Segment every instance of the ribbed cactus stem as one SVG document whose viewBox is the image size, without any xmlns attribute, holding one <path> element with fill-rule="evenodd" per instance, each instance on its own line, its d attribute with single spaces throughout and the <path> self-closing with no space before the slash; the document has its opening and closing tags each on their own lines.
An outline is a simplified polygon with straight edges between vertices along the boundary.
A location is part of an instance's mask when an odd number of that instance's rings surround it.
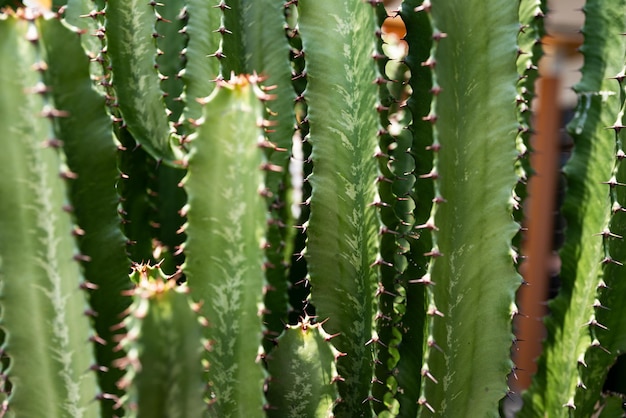
<svg viewBox="0 0 626 418">
<path fill-rule="evenodd" d="M 172 129 L 168 122 L 167 113 L 159 80 L 159 74 L 155 66 L 157 54 L 155 25 L 157 21 L 155 10 L 156 3 L 139 0 L 108 0 L 105 11 L 106 23 L 107 49 L 111 62 L 113 77 L 112 81 L 117 97 L 117 105 L 129 130 L 138 142 L 156 159 L 172 164 L 181 159 L 182 155 L 172 135 Z"/>
<path fill-rule="evenodd" d="M 268 416 L 277 418 L 326 417 L 333 417 L 333 408 L 338 397 L 336 382 L 338 378 L 335 363 L 340 354 L 329 342 L 333 337 L 324 332 L 321 324 L 311 324 L 309 318 L 305 318 L 302 322 L 294 326 L 288 326 L 277 340 L 277 346 L 268 357 L 268 369 L 271 375 L 268 387 Z"/>
<path fill-rule="evenodd" d="M 610 363 L 600 347 L 611 350 L 613 342 L 599 340 L 608 324 L 600 322 L 602 306 L 608 306 L 608 301 L 600 301 L 611 294 L 607 283 L 623 278 L 621 254 L 614 247 L 618 239 L 609 234 L 621 235 L 619 178 L 622 174 L 617 154 L 621 148 L 618 134 L 621 129 L 622 86 L 617 80 L 623 72 L 626 24 L 623 18 L 626 5 L 625 1 L 594 0 L 587 2 L 585 9 L 585 24 L 582 31 L 585 38 L 581 51 L 585 61 L 582 69 L 583 77 L 575 87 L 579 100 L 574 118 L 568 127 L 574 141 L 573 154 L 564 169 L 567 182 L 566 198 L 561 209 L 567 225 L 566 239 L 560 254 L 562 263 L 561 288 L 558 295 L 550 304 L 551 315 L 546 320 L 548 335 L 533 384 L 524 397 L 524 406 L 519 417 L 532 417 L 542 413 L 552 417 L 590 416 L 602 384 L 601 377 Z M 590 396 L 585 388 L 588 383 L 595 396 Z M 594 365 L 591 361 L 599 363 L 599 369 L 587 368 Z M 612 210 L 617 210 L 612 220 Z"/>
<path fill-rule="evenodd" d="M 81 260 L 85 279 L 88 283 L 90 307 L 95 313 L 93 320 L 95 330 L 104 343 L 95 345 L 96 360 L 101 367 L 98 372 L 100 389 L 104 394 L 115 395 L 121 394 L 114 384 L 121 377 L 118 371 L 109 367 L 112 361 L 124 353 L 113 351 L 113 339 L 116 332 L 111 329 L 131 301 L 121 293 L 130 286 L 128 275 L 129 263 L 125 250 L 125 238 L 121 232 L 118 211 L 119 197 L 116 191 L 119 174 L 117 167 L 117 142 L 114 137 L 110 119 L 105 109 L 104 97 L 97 93 L 90 78 L 90 64 L 81 45 L 82 39 L 77 34 L 78 29 L 66 25 L 58 19 L 40 19 L 37 23 L 42 35 L 48 70 L 43 74 L 55 105 L 71 116 L 55 120 L 55 135 L 62 145 L 68 167 L 74 175 L 68 182 L 70 199 L 74 207 L 73 214 L 78 225 L 77 242 L 82 255 Z M 107 402 L 105 417 L 110 415 L 111 403 Z"/>
<path fill-rule="evenodd" d="M 40 35 L 34 22 L 12 15 L 0 15 L 0 78 L 4 87 L 0 90 L 0 143 L 3 151 L 0 155 L 0 176 L 4 181 L 0 185 L 0 264 L 2 326 L 5 337 L 2 351 L 9 356 L 10 365 L 5 372 L 12 385 L 12 391 L 3 409 L 7 408 L 14 417 L 95 418 L 100 416 L 99 405 L 93 398 L 97 395 L 96 374 L 89 370 L 93 364 L 93 351 L 88 339 L 94 335 L 86 315 L 86 294 L 79 289 L 83 281 L 77 260 L 85 257 L 77 252 L 72 234 L 73 226 L 67 210 L 67 188 L 63 178 L 71 178 L 75 175 L 68 169 L 59 150 L 60 142 L 53 134 L 53 123 L 56 118 L 69 116 L 67 112 L 55 108 L 46 96 L 47 89 L 41 74 L 46 68 L 40 47 Z M 31 20 L 36 16 L 32 9 L 24 12 Z"/>
<path fill-rule="evenodd" d="M 127 395 L 120 399 L 120 404 L 126 405 L 128 417 L 172 418 L 176 417 L 199 418 L 206 415 L 206 405 L 204 400 L 205 384 L 203 377 L 202 356 L 204 349 L 201 327 L 201 317 L 196 313 L 198 306 L 192 305 L 187 287 L 177 285 L 175 278 L 165 277 L 158 266 L 142 264 L 133 266 L 131 280 L 138 285 L 130 292 L 134 301 L 122 323 L 127 331 L 118 344 L 127 352 L 126 356 L 116 361 L 115 365 L 127 371 L 117 385 L 127 391 Z"/>
<path fill-rule="evenodd" d="M 308 84 L 304 96 L 308 106 L 313 165 L 311 205 L 311 215 L 308 225 L 308 246 L 306 252 L 312 288 L 311 299 L 320 320 L 327 320 L 325 327 L 330 334 L 340 333 L 333 341 L 334 346 L 347 355 L 338 361 L 338 371 L 344 380 L 338 384 L 341 400 L 336 409 L 337 416 L 371 416 L 371 383 L 373 372 L 373 350 L 377 341 L 373 333 L 373 320 L 376 310 L 375 296 L 378 280 L 377 258 L 379 221 L 375 206 L 380 204 L 375 184 L 378 173 L 374 156 L 377 152 L 378 115 L 376 111 L 376 64 L 371 57 L 375 50 L 375 11 L 369 4 L 362 1 L 299 1 L 300 30 L 304 48 Z M 340 119 L 329 119 L 330 115 L 342 115 Z M 337 41 L 329 44 L 329 37 Z"/>
<path fill-rule="evenodd" d="M 211 95 L 203 100 L 204 108 L 203 117 L 195 122 L 198 126 L 196 132 L 190 137 L 192 149 L 188 164 L 188 175 L 183 182 L 189 197 L 186 230 L 188 237 L 185 247 L 187 256 L 184 269 L 194 300 L 202 304 L 202 312 L 209 322 L 204 334 L 211 347 L 207 354 L 211 404 L 210 415 L 221 418 L 260 414 L 265 403 L 262 388 L 265 374 L 261 361 L 263 298 L 265 284 L 263 239 L 266 226 L 266 206 L 262 195 L 264 158 L 262 148 L 267 145 L 263 135 L 263 108 L 260 100 L 269 98 L 259 88 L 254 78 L 239 76 L 229 81 L 220 81 Z"/>
<path fill-rule="evenodd" d="M 497 402 L 507 393 L 506 378 L 512 367 L 509 354 L 512 338 L 511 319 L 514 293 L 521 280 L 514 270 L 511 255 L 511 240 L 518 228 L 512 219 L 512 192 L 517 179 L 512 166 L 516 158 L 515 141 L 516 128 L 515 109 L 517 5 L 506 0 L 487 1 L 476 7 L 466 2 L 441 0 L 436 2 L 423 2 L 416 11 L 431 14 L 433 26 L 433 52 L 423 65 L 433 69 L 435 97 L 427 120 L 434 124 L 434 168 L 431 174 L 435 187 L 434 206 L 430 220 L 434 245 L 427 254 L 432 257 L 428 272 L 421 280 L 428 290 L 427 313 L 429 317 L 427 347 L 421 372 L 423 392 L 418 402 L 423 405 L 419 416 L 465 416 L 497 417 Z"/>
</svg>

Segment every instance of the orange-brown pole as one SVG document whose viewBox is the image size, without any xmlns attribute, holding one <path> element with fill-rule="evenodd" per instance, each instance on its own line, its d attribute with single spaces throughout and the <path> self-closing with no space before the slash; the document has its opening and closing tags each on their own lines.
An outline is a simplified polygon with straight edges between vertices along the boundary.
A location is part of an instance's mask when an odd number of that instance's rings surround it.
<svg viewBox="0 0 626 418">
<path fill-rule="evenodd" d="M 546 313 L 546 302 L 548 295 L 550 274 L 554 260 L 552 248 L 557 180 L 559 173 L 559 139 L 560 123 L 559 82 L 557 71 L 558 56 L 553 56 L 541 69 L 541 76 L 538 81 L 538 101 L 535 117 L 534 135 L 532 141 L 531 163 L 534 173 L 530 180 L 529 185 L 525 225 L 527 229 L 524 240 L 522 252 L 526 257 L 521 269 L 526 285 L 521 286 L 517 294 L 519 314 L 516 319 L 516 336 L 518 341 L 513 357 L 517 369 L 517 380 L 512 382 L 514 392 L 520 392 L 529 387 L 532 376 L 536 371 L 536 358 L 541 354 L 541 344 L 545 331 L 542 320 Z"/>
</svg>

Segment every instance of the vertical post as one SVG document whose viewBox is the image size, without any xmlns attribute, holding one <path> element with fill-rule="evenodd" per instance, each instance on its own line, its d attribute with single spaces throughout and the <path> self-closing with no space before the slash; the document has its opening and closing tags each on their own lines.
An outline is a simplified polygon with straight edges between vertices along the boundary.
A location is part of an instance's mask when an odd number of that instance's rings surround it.
<svg viewBox="0 0 626 418">
<path fill-rule="evenodd" d="M 512 382 L 514 392 L 519 392 L 529 387 L 532 376 L 536 371 L 535 359 L 541 354 L 541 344 L 545 331 L 542 321 L 547 312 L 546 303 L 548 296 L 550 272 L 554 257 L 552 250 L 554 227 L 554 216 L 560 146 L 559 133 L 561 123 L 560 116 L 559 89 L 560 55 L 557 47 L 555 53 L 544 58 L 540 69 L 541 75 L 538 81 L 538 98 L 532 143 L 533 151 L 531 158 L 531 164 L 534 172 L 529 185 L 529 197 L 527 201 L 525 225 L 527 229 L 523 246 L 523 254 L 527 257 L 521 269 L 526 285 L 521 286 L 518 292 L 518 306 L 521 314 L 516 319 L 517 350 L 514 354 L 514 361 L 518 369 L 516 381 Z"/>
</svg>

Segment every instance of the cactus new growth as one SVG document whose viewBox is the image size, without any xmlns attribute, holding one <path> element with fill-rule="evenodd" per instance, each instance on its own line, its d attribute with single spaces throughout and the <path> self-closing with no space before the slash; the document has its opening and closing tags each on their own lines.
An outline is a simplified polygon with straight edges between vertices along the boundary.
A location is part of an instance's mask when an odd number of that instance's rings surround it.
<svg viewBox="0 0 626 418">
<path fill-rule="evenodd" d="M 526 179 L 533 174 L 526 162 L 532 130 L 531 110 L 546 4 L 539 0 L 403 0 L 397 11 L 386 10 L 381 0 L 57 0 L 50 2 L 0 2 L 0 55 L 0 418 L 229 417 L 499 417 L 513 363 L 515 292 L 523 281 L 517 271 L 515 251 Z M 560 294 L 550 303 L 546 342 L 533 384 L 524 395 L 520 417 L 617 417 L 621 413 L 621 395 L 603 390 L 609 369 L 626 348 L 623 266 L 626 261 L 624 114 L 625 108 L 626 0 L 586 0 L 582 81 L 575 87 L 580 103 L 569 128 L 575 141 L 574 154 L 564 170 L 568 185 L 563 211 L 567 221 Z M 402 42 L 382 35 L 386 18 L 401 18 L 406 29 Z"/>
</svg>

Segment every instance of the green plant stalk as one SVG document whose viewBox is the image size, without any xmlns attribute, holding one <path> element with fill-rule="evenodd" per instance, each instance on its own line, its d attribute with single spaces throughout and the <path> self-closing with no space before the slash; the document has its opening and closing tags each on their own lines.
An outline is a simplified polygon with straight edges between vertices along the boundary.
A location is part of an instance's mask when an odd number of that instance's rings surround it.
<svg viewBox="0 0 626 418">
<path fill-rule="evenodd" d="M 96 375 L 89 370 L 94 360 L 88 340 L 92 332 L 85 314 L 86 296 L 79 288 L 82 280 L 78 263 L 72 258 L 76 255 L 70 217 L 62 208 L 67 204 L 65 183 L 59 176 L 60 172 L 68 173 L 57 149 L 50 120 L 41 115 L 62 116 L 35 91 L 42 91 L 42 78 L 32 67 L 42 68 L 42 59 L 38 46 L 38 34 L 34 24 L 10 15 L 0 15 L 0 81 L 3 86 L 0 92 L 0 139 L 3 151 L 0 155 L 0 177 L 12 180 L 2 182 L 0 205 L 0 269 L 2 324 L 6 336 L 2 350 L 11 358 L 7 372 L 13 390 L 8 400 L 9 417 L 99 417 L 99 403 L 92 401 L 97 392 Z"/>
<path fill-rule="evenodd" d="M 163 92 L 170 122 L 179 122 L 184 106 L 181 96 L 184 84 L 181 78 L 176 75 L 182 70 L 184 63 L 181 54 L 187 43 L 186 37 L 180 32 L 184 26 L 182 12 L 186 2 L 182 0 L 169 0 L 154 7 L 158 17 L 154 27 L 159 36 L 156 40 L 157 47 L 159 51 L 156 58 L 159 73 L 164 77 L 161 81 L 160 86 Z"/>
<path fill-rule="evenodd" d="M 306 1 L 299 1 L 299 26 L 306 57 L 307 87 L 305 92 L 310 128 L 309 141 L 313 147 L 312 156 L 314 166 L 312 178 L 311 213 L 308 225 L 308 243 L 306 252 L 312 289 L 311 298 L 319 320 L 326 320 L 325 329 L 331 334 L 340 333 L 333 341 L 334 347 L 347 355 L 338 360 L 338 372 L 345 380 L 339 383 L 340 402 L 336 409 L 337 416 L 371 416 L 370 396 L 373 371 L 373 317 L 376 313 L 375 294 L 378 281 L 377 267 L 373 266 L 378 256 L 378 232 L 380 225 L 375 206 L 378 198 L 375 183 L 378 173 L 374 156 L 378 143 L 377 134 L 379 117 L 376 111 L 377 86 L 374 82 L 377 76 L 376 65 L 371 57 L 375 50 L 375 11 L 368 3 L 349 1 Z M 338 114 L 341 118 L 329 118 Z"/>
<path fill-rule="evenodd" d="M 309 218 L 310 210 L 309 202 L 311 191 L 311 186 L 308 178 L 312 173 L 311 146 L 306 139 L 309 131 L 306 102 L 302 99 L 307 79 L 304 69 L 305 65 L 301 39 L 298 28 L 298 12 L 296 4 L 292 3 L 286 7 L 285 12 L 287 25 L 286 32 L 291 49 L 290 58 L 293 71 L 292 84 L 298 98 L 295 104 L 296 122 L 294 137 L 294 148 L 298 142 L 301 151 L 300 155 L 294 155 L 294 165 L 301 167 L 302 182 L 300 186 L 301 197 L 293 197 L 294 203 L 298 203 L 299 215 L 294 221 L 294 227 L 289 272 L 289 300 L 290 304 L 289 319 L 289 324 L 298 324 L 306 315 L 314 316 L 314 310 L 307 300 L 310 294 L 310 282 L 308 278 L 307 261 L 303 255 L 306 245 L 307 234 L 306 227 Z M 294 193 L 297 186 L 293 185 Z"/>
<path fill-rule="evenodd" d="M 583 29 L 585 40 L 581 50 L 585 60 L 582 70 L 583 78 L 575 87 L 579 100 L 575 116 L 568 128 L 574 140 L 574 151 L 564 170 L 567 182 L 567 193 L 562 209 L 567 225 L 566 240 L 560 254 L 562 262 L 561 277 L 562 282 L 559 294 L 550 304 L 551 316 L 545 321 L 548 332 L 543 353 L 538 362 L 538 371 L 531 387 L 524 397 L 524 406 L 519 417 L 530 417 L 542 414 L 552 417 L 570 417 L 576 406 L 576 394 L 585 384 L 581 375 L 585 362 L 585 353 L 593 343 L 593 335 L 598 327 L 594 303 L 597 299 L 598 289 L 604 286 L 602 267 L 605 251 L 602 233 L 609 225 L 611 210 L 610 194 L 606 182 L 611 179 L 616 149 L 614 132 L 606 128 L 613 125 L 620 107 L 620 89 L 616 80 L 610 79 L 622 70 L 624 62 L 624 41 L 619 34 L 625 31 L 623 19 L 625 1 L 589 1 L 585 7 L 586 20 Z"/>
<path fill-rule="evenodd" d="M 97 13 L 96 6 L 93 1 L 87 0 L 67 0 L 65 11 L 62 18 L 69 24 L 81 29 L 88 36 L 81 36 L 80 39 L 86 54 L 91 58 L 89 70 L 91 76 L 97 89 L 103 92 L 107 90 L 99 83 L 103 80 L 104 74 L 104 69 L 98 57 L 101 56 L 102 42 L 96 34 L 98 33 L 98 26 L 100 22 L 99 16 Z"/>
<path fill-rule="evenodd" d="M 129 306 L 130 298 L 122 296 L 122 291 L 129 288 L 128 271 L 130 265 L 125 252 L 125 238 L 121 232 L 119 215 L 117 211 L 119 200 L 116 190 L 119 174 L 117 168 L 117 142 L 114 138 L 110 119 L 105 108 L 104 98 L 94 90 L 90 75 L 89 61 L 81 46 L 81 39 L 75 35 L 76 28 L 70 28 L 57 19 L 39 19 L 37 23 L 41 33 L 48 69 L 43 76 L 51 91 L 50 95 L 57 107 L 68 113 L 69 117 L 54 119 L 55 137 L 61 140 L 68 167 L 77 177 L 68 184 L 74 218 L 80 228 L 77 240 L 80 251 L 84 256 L 81 261 L 85 279 L 91 286 L 89 298 L 91 307 L 96 313 L 93 319 L 95 332 L 106 344 L 95 344 L 96 359 L 99 365 L 105 366 L 99 373 L 99 384 L 102 392 L 119 396 L 120 392 L 115 385 L 121 374 L 115 370 L 105 367 L 124 353 L 113 352 L 115 332 L 110 331 L 119 320 L 119 315 Z"/>
<path fill-rule="evenodd" d="M 377 400 L 372 405 L 377 416 L 395 416 L 399 405 L 394 396 L 397 390 L 397 383 L 395 370 L 399 359 L 397 348 L 401 341 L 401 333 L 396 330 L 400 323 L 405 309 L 404 288 L 400 285 L 401 277 L 408 265 L 406 258 L 409 246 L 405 235 L 412 230 L 414 223 L 413 214 L 414 202 L 410 196 L 415 182 L 415 161 L 411 155 L 412 135 L 408 129 L 403 129 L 407 123 L 407 114 L 399 109 L 408 94 L 405 86 L 407 69 L 406 65 L 384 55 L 387 49 L 398 48 L 398 44 L 385 42 L 382 28 L 388 15 L 383 2 L 376 4 L 377 23 L 381 27 L 376 56 L 380 76 L 379 83 L 379 111 L 381 128 L 379 146 L 381 151 L 378 157 L 378 165 L 381 176 L 378 180 L 378 191 L 380 200 L 388 204 L 380 208 L 380 217 L 383 224 L 380 247 L 380 280 L 377 293 L 376 333 L 379 340 L 375 354 L 375 377 L 371 395 Z"/>
<path fill-rule="evenodd" d="M 118 106 L 125 123 L 133 136 L 155 159 L 171 164 L 183 157 L 179 149 L 173 142 L 173 138 L 159 81 L 160 75 L 155 67 L 157 51 L 155 37 L 159 35 L 155 31 L 156 17 L 154 7 L 144 0 L 109 0 L 105 9 L 107 46 L 113 74 L 113 82 Z"/>
<path fill-rule="evenodd" d="M 605 185 L 609 193 L 611 208 L 611 217 L 602 235 L 603 239 L 604 261 L 602 279 L 606 286 L 599 289 L 595 309 L 596 320 L 604 326 L 591 329 L 592 343 L 585 355 L 585 362 L 589 367 L 581 368 L 581 379 L 586 388 L 577 392 L 575 402 L 577 406 L 576 416 L 582 417 L 591 415 L 601 394 L 609 369 L 615 362 L 618 356 L 626 351 L 626 308 L 623 303 L 623 296 L 626 292 L 626 284 L 623 279 L 624 275 L 623 263 L 626 259 L 626 247 L 623 240 L 626 235 L 626 217 L 624 213 L 624 205 L 626 205 L 626 191 L 623 186 L 626 182 L 626 165 L 622 163 L 624 156 L 625 132 L 623 131 L 626 108 L 626 93 L 624 89 L 624 77 L 626 65 L 623 64 L 622 69 L 616 74 L 614 84 L 618 84 L 620 108 L 611 127 L 615 136 L 614 163 L 611 178 L 616 180 L 617 184 Z M 621 25 L 617 36 L 613 34 L 616 43 L 620 42 L 622 51 L 626 51 L 626 45 L 622 33 L 626 32 L 626 23 L 623 17 L 626 7 L 626 3 L 622 2 L 622 15 L 616 15 L 616 26 Z M 605 262 L 613 259 L 617 262 Z"/>
<path fill-rule="evenodd" d="M 222 25 L 227 31 L 223 31 L 221 47 L 224 55 L 220 59 L 222 77 L 228 77 L 230 72 L 237 74 L 257 74 L 264 78 L 262 83 L 273 96 L 273 100 L 266 102 L 268 126 L 266 134 L 271 145 L 265 149 L 268 162 L 265 181 L 267 200 L 270 216 L 267 236 L 266 265 L 266 275 L 269 285 L 265 300 L 267 310 L 264 319 L 270 339 L 276 336 L 282 331 L 287 320 L 289 304 L 288 299 L 287 263 L 291 255 L 287 250 L 292 246 L 286 245 L 289 235 L 289 227 L 292 223 L 287 206 L 289 202 L 287 188 L 289 173 L 288 167 L 295 121 L 294 106 L 295 95 L 291 80 L 291 68 L 289 60 L 289 46 L 284 27 L 286 23 L 285 18 L 284 2 L 273 0 L 246 1 L 242 0 L 229 0 L 224 3 L 229 7 L 224 9 Z M 268 339 L 264 348 L 270 349 L 272 342 Z"/>
<path fill-rule="evenodd" d="M 178 76 L 180 72 L 184 67 L 184 61 L 181 53 L 188 42 L 187 38 L 180 32 L 184 28 L 183 11 L 186 2 L 182 0 L 171 0 L 159 5 L 155 9 L 158 16 L 155 29 L 158 34 L 157 43 L 159 53 L 156 59 L 159 72 L 163 77 L 161 84 L 169 120 L 178 133 L 182 133 L 184 129 L 182 118 L 185 104 L 182 96 L 184 85 L 182 78 Z M 179 212 L 186 202 L 186 196 L 180 184 L 186 172 L 179 167 L 172 167 L 161 163 L 155 170 L 155 181 L 153 186 L 155 205 L 157 212 L 157 224 L 156 237 L 162 257 L 161 269 L 167 274 L 174 274 L 184 261 L 184 256 L 178 249 L 185 239 L 184 235 L 179 233 L 181 227 L 184 223 L 184 218 L 180 216 Z"/>
<path fill-rule="evenodd" d="M 133 290 L 134 300 L 128 315 L 123 321 L 127 332 L 120 342 L 120 346 L 129 354 L 115 363 L 127 371 L 118 384 L 127 390 L 127 394 L 122 401 L 126 404 L 129 417 L 162 418 L 200 418 L 205 416 L 206 405 L 203 399 L 206 384 L 203 379 L 202 355 L 203 349 L 199 317 L 191 306 L 187 286 L 177 286 L 175 281 L 164 276 L 159 268 L 146 265 L 134 265 L 131 279 L 137 283 L 137 288 Z"/>
<path fill-rule="evenodd" d="M 531 104 L 535 96 L 535 83 L 539 75 L 538 69 L 539 61 L 543 55 L 541 39 L 545 35 L 544 18 L 546 7 L 545 0 L 520 0 L 519 5 L 520 30 L 517 38 L 519 50 L 517 60 L 517 69 L 519 76 L 519 80 L 517 84 L 518 94 L 517 98 L 518 110 L 519 131 L 517 139 L 517 146 L 519 157 L 516 168 L 519 181 L 515 191 L 517 199 L 521 202 L 527 198 L 527 181 L 532 171 L 530 166 L 531 130 L 533 113 L 531 109 Z M 524 214 L 522 210 L 515 210 L 514 214 L 516 221 L 521 223 Z M 518 234 L 513 244 L 519 247 L 522 234 Z"/>
<path fill-rule="evenodd" d="M 432 260 L 426 279 L 435 284 L 428 285 L 429 345 L 422 370 L 422 416 L 465 416 L 498 417 L 498 401 L 507 393 L 506 378 L 512 367 L 509 352 L 512 341 L 511 321 L 515 292 L 521 280 L 514 270 L 511 254 L 511 240 L 519 228 L 512 219 L 512 191 L 517 179 L 512 166 L 516 158 L 515 139 L 517 128 L 515 107 L 517 6 L 514 2 L 496 0 L 473 4 L 456 0 L 440 0 L 425 8 L 421 13 L 432 13 L 434 48 L 428 63 L 434 67 L 434 85 L 440 87 L 430 115 L 434 125 L 434 162 L 435 194 Z"/>
<path fill-rule="evenodd" d="M 153 203 L 155 199 L 149 193 L 150 184 L 153 179 L 157 163 L 143 148 L 139 147 L 131 135 L 125 127 L 116 126 L 116 136 L 120 142 L 119 168 L 122 174 L 122 178 L 118 185 L 118 189 L 121 199 L 121 205 L 120 212 L 122 216 L 123 231 L 128 240 L 127 250 L 130 259 L 145 262 L 153 261 L 154 264 L 160 260 L 153 260 L 153 238 L 156 234 L 153 226 L 157 221 L 157 216 Z"/>
<path fill-rule="evenodd" d="M 187 21 L 183 31 L 189 37 L 186 48 L 181 51 L 185 61 L 185 67 L 179 74 L 184 83 L 185 117 L 192 120 L 199 119 L 202 115 L 202 106 L 196 99 L 208 97 L 216 85 L 214 81 L 218 76 L 220 72 L 219 61 L 214 54 L 218 51 L 221 37 L 217 31 L 220 26 L 221 14 L 220 10 L 206 0 L 187 0 L 184 16 Z M 189 131 L 193 131 L 194 127 L 189 124 L 185 126 Z"/>
<path fill-rule="evenodd" d="M 306 319 L 301 323 L 294 326 L 288 326 L 277 340 L 277 346 L 268 357 L 268 370 L 271 376 L 267 394 L 269 406 L 267 416 L 271 418 L 331 417 L 334 404 L 338 396 L 335 381 L 337 374 L 335 365 L 336 357 L 338 353 L 328 341 L 332 338 L 325 333 L 320 324 L 311 324 Z"/>
<path fill-rule="evenodd" d="M 402 3 L 401 16 L 407 28 L 405 40 L 410 47 L 405 62 L 411 73 L 409 83 L 413 92 L 407 102 L 407 109 L 410 113 L 412 121 L 408 128 L 412 135 L 411 153 L 415 167 L 413 174 L 416 178 L 411 196 L 416 205 L 413 214 L 418 229 L 413 236 L 407 236 L 409 251 L 407 255 L 408 267 L 401 279 L 405 297 L 405 308 L 403 318 L 397 329 L 401 331 L 401 341 L 398 347 L 397 382 L 398 386 L 396 396 L 400 404 L 399 417 L 413 417 L 417 415 L 422 377 L 420 373 L 425 346 L 425 326 L 426 320 L 425 285 L 417 283 L 409 283 L 413 280 L 418 280 L 426 274 L 430 258 L 425 255 L 433 247 L 429 224 L 434 193 L 434 187 L 432 179 L 420 176 L 430 173 L 433 167 L 432 153 L 427 150 L 433 143 L 433 130 L 431 122 L 424 119 L 429 115 L 432 101 L 432 74 L 430 68 L 421 64 L 427 61 L 432 47 L 432 26 L 428 15 L 424 13 L 415 13 L 415 8 L 422 5 L 422 0 L 407 0 Z"/>
<path fill-rule="evenodd" d="M 264 160 L 262 151 L 263 131 L 258 124 L 263 117 L 263 108 L 256 94 L 262 95 L 258 87 L 246 78 L 241 77 L 229 82 L 219 82 L 219 86 L 205 102 L 204 114 L 192 139 L 192 151 L 188 164 L 188 175 L 184 181 L 188 197 L 188 214 L 185 271 L 194 300 L 202 304 L 202 313 L 210 322 L 204 333 L 210 344 L 207 358 L 210 365 L 208 376 L 211 394 L 211 416 L 230 417 L 260 416 L 264 404 L 263 389 L 264 371 L 259 358 L 263 327 L 260 316 L 263 312 L 263 291 L 265 286 L 263 241 L 266 225 L 266 205 L 260 193 L 264 188 L 262 165 Z"/>
</svg>

